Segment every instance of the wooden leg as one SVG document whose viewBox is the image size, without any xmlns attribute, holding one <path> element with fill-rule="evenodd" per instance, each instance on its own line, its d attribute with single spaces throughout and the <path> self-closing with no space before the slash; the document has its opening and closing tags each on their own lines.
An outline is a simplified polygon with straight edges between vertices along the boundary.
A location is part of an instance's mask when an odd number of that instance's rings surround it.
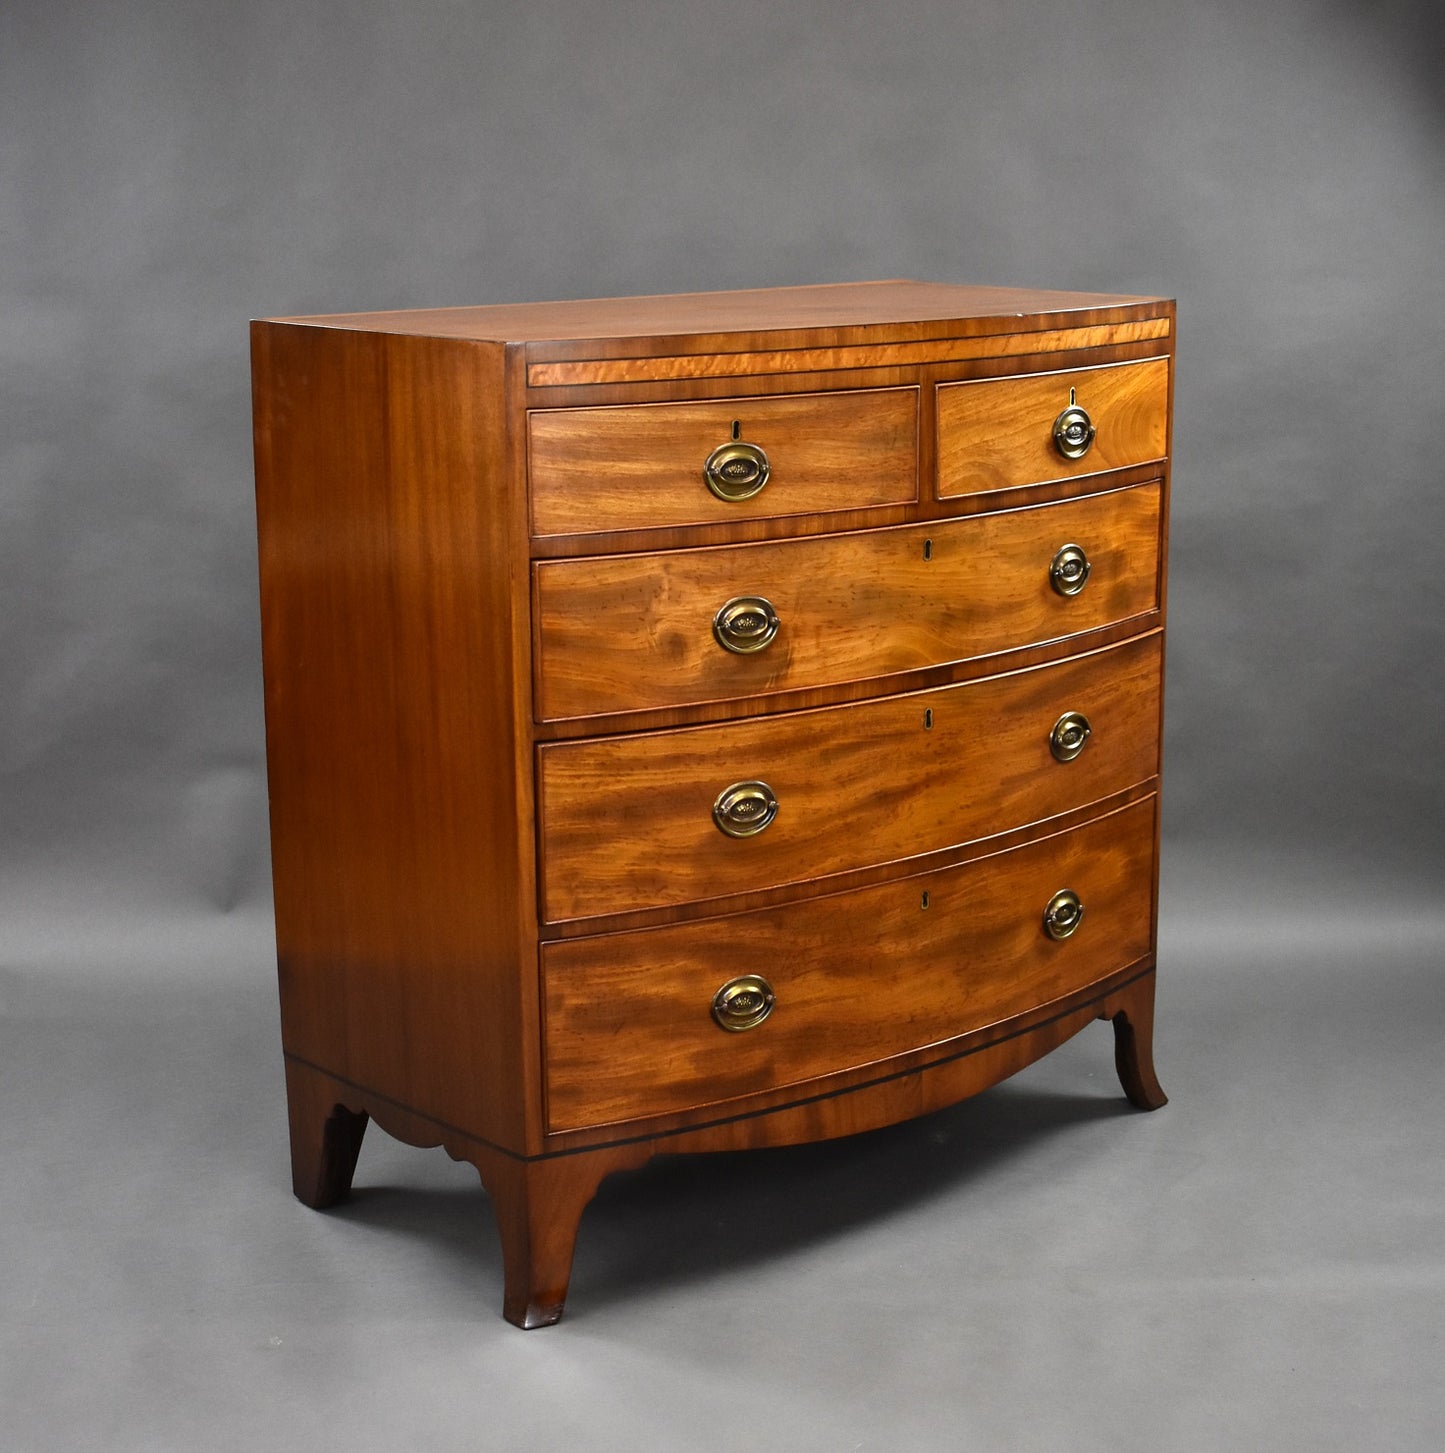
<svg viewBox="0 0 1445 1453">
<path fill-rule="evenodd" d="M 612 1156 L 582 1154 L 530 1161 L 498 1156 L 477 1167 L 493 1203 L 502 1245 L 505 1284 L 503 1315 L 507 1321 L 526 1329 L 554 1324 L 561 1318 L 566 1298 L 575 1244 L 582 1214 L 604 1176 L 619 1165 Z"/>
<path fill-rule="evenodd" d="M 1155 990 L 1155 974 L 1151 971 L 1132 983 L 1111 1000 L 1117 1073 L 1126 1096 L 1133 1105 L 1143 1110 L 1154 1110 L 1166 1104 L 1167 1099 L 1155 1075 L 1152 1050 Z"/>
<path fill-rule="evenodd" d="M 562 1316 L 581 1215 L 605 1176 L 615 1170 L 640 1166 L 655 1152 L 647 1142 L 527 1161 L 417 1115 L 389 1101 L 372 1101 L 371 1106 L 382 1129 L 403 1142 L 418 1146 L 442 1145 L 453 1158 L 474 1165 L 493 1204 L 502 1246 L 504 1275 L 504 1318 L 521 1328 L 532 1328 L 554 1324 Z M 286 1060 L 294 1188 L 298 1199 L 317 1209 L 332 1206 L 347 1197 L 369 1115 L 359 1107 L 369 1102 L 366 1094 L 302 1063 Z"/>
<path fill-rule="evenodd" d="M 335 1087 L 328 1078 L 299 1063 L 286 1061 L 286 1075 L 294 1194 L 306 1205 L 321 1210 L 347 1198 L 369 1116 L 353 1111 L 337 1102 Z"/>
</svg>

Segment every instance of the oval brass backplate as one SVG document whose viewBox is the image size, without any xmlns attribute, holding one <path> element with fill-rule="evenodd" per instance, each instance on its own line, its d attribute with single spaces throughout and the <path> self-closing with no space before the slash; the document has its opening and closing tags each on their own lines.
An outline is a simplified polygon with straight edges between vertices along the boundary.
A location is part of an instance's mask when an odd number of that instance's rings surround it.
<svg viewBox="0 0 1445 1453">
<path fill-rule="evenodd" d="M 1078 712 L 1068 712 L 1058 719 L 1050 734 L 1050 748 L 1053 756 L 1061 762 L 1071 761 L 1079 756 L 1091 734 L 1091 727 L 1087 717 Z"/>
<path fill-rule="evenodd" d="M 773 1010 L 776 995 L 767 980 L 758 975 L 745 975 L 733 979 L 722 985 L 713 997 L 711 1009 L 715 1021 L 728 1032 L 740 1032 L 754 1028 L 761 1024 Z"/>
<path fill-rule="evenodd" d="M 727 502 L 744 501 L 757 495 L 767 483 L 770 473 L 770 461 L 761 447 L 745 442 L 733 441 L 720 446 L 710 454 L 704 465 L 704 477 L 708 487 L 715 496 Z"/>
<path fill-rule="evenodd" d="M 1096 436 L 1096 428 L 1086 410 L 1080 406 L 1072 404 L 1058 415 L 1053 426 L 1053 437 L 1060 454 L 1068 460 L 1078 460 L 1087 454 Z"/>
<path fill-rule="evenodd" d="M 1056 941 L 1062 941 L 1074 934 L 1081 924 L 1084 911 L 1083 905 L 1077 894 L 1066 889 L 1058 892 L 1050 899 L 1043 915 L 1043 926 L 1047 936 Z"/>
<path fill-rule="evenodd" d="M 1049 575 L 1052 587 L 1059 594 L 1066 597 L 1078 595 L 1084 588 L 1091 570 L 1091 565 L 1083 548 L 1073 543 L 1065 545 L 1058 550 L 1051 561 Z"/>
<path fill-rule="evenodd" d="M 751 654 L 765 649 L 777 635 L 780 622 L 772 603 L 766 598 L 748 596 L 729 599 L 716 613 L 713 622 L 714 637 L 721 646 L 734 654 Z"/>
<path fill-rule="evenodd" d="M 719 794 L 713 808 L 713 819 L 723 833 L 734 838 L 751 837 L 763 831 L 775 818 L 778 810 L 778 801 L 768 784 L 760 781 L 744 781 L 732 785 Z"/>
</svg>

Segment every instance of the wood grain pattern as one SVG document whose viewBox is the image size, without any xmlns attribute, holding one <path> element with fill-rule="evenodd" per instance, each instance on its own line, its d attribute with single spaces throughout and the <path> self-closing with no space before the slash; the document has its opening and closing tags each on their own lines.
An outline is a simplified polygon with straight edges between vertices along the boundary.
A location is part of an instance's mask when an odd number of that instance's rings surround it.
<svg viewBox="0 0 1445 1453">
<path fill-rule="evenodd" d="M 1131 317 L 1120 323 L 1102 323 L 1079 329 L 1048 330 L 1046 336 L 1075 344 L 1064 350 L 1041 348 L 1044 333 L 1005 330 L 983 356 L 938 358 L 934 354 L 952 349 L 950 339 L 922 334 L 923 341 L 873 342 L 853 353 L 834 354 L 833 349 L 796 348 L 779 355 L 791 358 L 817 357 L 821 365 L 838 362 L 847 366 L 773 373 L 726 374 L 670 379 L 620 379 L 616 381 L 527 387 L 528 408 L 580 408 L 671 400 L 686 401 L 853 389 L 925 385 L 1145 361 L 1169 354 L 1172 328 L 1168 316 Z M 604 353 L 606 360 L 631 358 L 643 344 L 636 340 L 568 345 Z M 526 344 L 527 358 L 559 345 Z M 962 352 L 972 351 L 972 337 L 966 334 Z M 806 333 L 794 336 L 813 341 L 822 334 Z M 777 335 L 767 335 L 771 347 Z"/>
<path fill-rule="evenodd" d="M 1050 290 L 952 284 L 900 279 L 702 293 L 501 304 L 487 306 L 324 315 L 280 320 L 333 328 L 444 338 L 553 344 L 543 357 L 585 356 L 590 341 L 632 340 L 632 352 L 669 351 L 668 339 L 695 338 L 704 351 L 736 351 L 768 334 L 781 334 L 780 344 L 792 347 L 798 333 L 825 332 L 839 342 L 867 342 L 871 336 L 911 337 L 1036 330 L 1074 319 L 1087 323 L 1160 315 L 1159 299 Z"/>
<path fill-rule="evenodd" d="M 938 490 L 940 497 L 970 495 L 1077 477 L 1164 458 L 1168 409 L 1168 360 L 1160 358 L 1146 362 L 944 385 L 937 392 Z M 1055 447 L 1052 431 L 1055 418 L 1070 405 L 1071 396 L 1088 412 L 1098 432 L 1086 456 L 1068 460 Z"/>
<path fill-rule="evenodd" d="M 1157 634 L 1064 662 L 962 685 L 748 722 L 543 746 L 537 751 L 544 918 L 551 922 L 722 897 L 926 854 L 1037 821 L 1107 797 L 1157 773 L 1160 640 Z M 729 783 L 748 779 L 767 781 L 780 802 L 777 818 L 759 835 L 735 840 L 721 833 L 711 817 L 714 800 Z M 1062 764 L 1050 754 L 1049 733 L 1065 711 L 1083 711 L 1093 731 L 1079 758 Z"/>
<path fill-rule="evenodd" d="M 533 530 L 537 535 L 712 523 L 771 516 L 810 514 L 910 502 L 918 498 L 918 391 L 914 388 L 533 412 L 529 416 L 529 461 Z M 765 450 L 772 470 L 767 485 L 752 499 L 734 502 L 718 499 L 705 485 L 703 466 L 714 449 L 732 440 L 735 433 L 743 440 Z"/>
<path fill-rule="evenodd" d="M 1148 777 L 1122 791 L 1056 813 L 1043 819 L 930 852 L 809 880 L 745 891 L 729 896 L 541 924 L 541 942 L 560 941 L 599 934 L 651 929 L 665 924 L 767 909 L 796 901 L 802 892 L 823 891 L 841 893 L 895 880 L 901 872 L 918 873 L 942 870 L 1013 849 L 1082 825 L 1096 817 L 1119 810 L 1158 792 L 1159 777 Z"/>
<path fill-rule="evenodd" d="M 693 353 L 684 355 L 528 364 L 527 379 L 531 389 L 644 381 L 652 382 L 772 374 L 923 365 L 969 360 L 1039 355 L 1158 339 L 1168 335 L 1168 320 L 1150 319 L 1143 321 L 910 342 L 813 348 Z"/>
<path fill-rule="evenodd" d="M 557 719 L 758 695 L 859 679 L 877 679 L 1050 640 L 1142 614 L 1157 604 L 1159 487 L 1141 486 L 1061 503 L 920 525 L 755 545 L 538 563 L 534 568 L 538 716 Z M 782 623 L 774 642 L 756 655 L 736 656 L 719 647 L 712 635 L 713 616 L 731 597 L 761 596 L 773 603 Z M 1049 586 L 1049 561 L 1066 542 L 1084 546 L 1094 569 L 1081 595 L 1063 598 Z"/>
<path fill-rule="evenodd" d="M 742 1150 L 796 1144 L 866 1132 L 947 1106 L 998 1083 L 1053 1050 L 1095 1019 L 1112 1019 L 1127 1006 L 1134 987 L 1146 980 L 1152 996 L 1154 972 L 1152 954 L 1089 986 L 958 1039 L 848 1074 L 830 1077 L 821 1088 L 786 1089 L 649 1120 L 645 1136 L 618 1125 L 549 1134 L 547 1146 L 570 1153 L 644 1144 L 655 1154 Z"/>
<path fill-rule="evenodd" d="M 525 1093 L 536 1008 L 516 967 L 534 952 L 530 779 L 525 707 L 526 597 L 511 590 L 526 554 L 520 490 L 507 487 L 504 361 L 500 348 L 262 323 L 254 337 L 257 493 L 272 857 L 285 1048 L 318 1065 L 504 1145 L 525 1146 L 537 1118 Z"/>
<path fill-rule="evenodd" d="M 977 1030 L 1092 983 L 1150 952 L 1153 798 L 1082 828 L 955 869 L 752 914 L 543 945 L 548 1126 L 553 1131 L 623 1121 L 708 1105 L 874 1063 Z M 709 1008 L 717 988 L 741 972 L 762 972 L 778 994 L 774 1013 L 757 1029 L 729 1034 L 713 1023 Z M 1085 921 L 1072 938 L 1057 944 L 1044 934 L 1040 918 L 1051 895 L 1067 885 L 1085 902 Z"/>
<path fill-rule="evenodd" d="M 1158 483 L 1167 470 L 1160 461 L 1111 471 L 1106 479 L 1091 475 L 948 499 L 932 498 L 931 450 L 919 475 L 929 491 L 915 502 L 812 515 L 744 518 L 720 523 L 536 536 L 530 541 L 533 559 L 566 559 L 608 554 L 631 554 L 714 545 L 755 543 L 954 518 L 1058 502 L 1135 484 Z"/>
</svg>

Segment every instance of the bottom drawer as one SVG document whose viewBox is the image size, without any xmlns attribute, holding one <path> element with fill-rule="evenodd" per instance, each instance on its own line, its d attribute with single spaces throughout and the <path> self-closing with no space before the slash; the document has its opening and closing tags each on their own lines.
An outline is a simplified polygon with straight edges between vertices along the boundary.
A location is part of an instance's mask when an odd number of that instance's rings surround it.
<svg viewBox="0 0 1445 1453">
<path fill-rule="evenodd" d="M 1088 985 L 1146 955 L 1151 949 L 1156 797 L 1151 797 L 1067 832 L 960 866 L 764 910 L 631 932 L 548 943 L 542 946 L 548 1127 L 556 1132 L 676 1112 L 804 1082 L 923 1049 L 1026 1012 Z M 749 975 L 761 976 L 773 995 L 772 1010 L 754 1027 L 730 1033 L 714 1015 L 714 1000 L 723 986 Z M 1084 912 L 1074 932 L 1058 940 L 1045 931 L 1045 909 L 1062 889 L 1076 894 Z M 738 1011 L 751 1004 L 744 985 Z"/>
</svg>

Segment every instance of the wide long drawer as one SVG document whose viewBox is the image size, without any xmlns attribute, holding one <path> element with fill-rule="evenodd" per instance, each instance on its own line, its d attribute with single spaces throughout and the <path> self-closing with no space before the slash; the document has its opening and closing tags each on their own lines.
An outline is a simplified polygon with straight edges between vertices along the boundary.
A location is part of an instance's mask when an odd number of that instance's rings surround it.
<svg viewBox="0 0 1445 1453">
<path fill-rule="evenodd" d="M 1034 1009 L 1095 982 L 1151 952 L 1155 799 L 1151 797 L 1071 831 L 966 865 L 777 908 L 633 932 L 543 944 L 547 1122 L 553 1132 L 676 1112 L 802 1083 L 934 1046 Z M 1058 941 L 1045 930 L 1045 912 L 1063 890 L 1074 894 L 1083 911 L 1072 934 Z M 772 994 L 772 1011 L 753 1028 L 728 1033 L 713 1010 L 728 994 L 739 1021 Z M 1056 930 L 1067 926 L 1069 913 L 1056 907 Z"/>
<path fill-rule="evenodd" d="M 1158 605 L 1160 486 L 1148 484 L 1053 504 L 907 526 L 757 544 L 541 562 L 534 565 L 534 615 L 537 638 L 536 703 L 540 720 L 562 719 L 723 700 L 888 676 L 1057 639 L 1152 612 Z M 744 625 L 728 648 L 729 610 Z"/>
<path fill-rule="evenodd" d="M 1161 653 L 1158 633 L 1067 661 L 974 682 L 841 706 L 719 725 L 541 746 L 537 755 L 544 919 L 554 922 L 739 894 L 934 852 L 1085 806 L 1157 773 Z"/>
<path fill-rule="evenodd" d="M 529 414 L 529 469 L 533 533 L 540 535 L 730 522 L 742 519 L 865 508 L 914 501 L 918 494 L 918 390 L 910 387 L 820 394 L 539 411 Z M 707 483 L 710 460 L 717 491 Z"/>
</svg>

